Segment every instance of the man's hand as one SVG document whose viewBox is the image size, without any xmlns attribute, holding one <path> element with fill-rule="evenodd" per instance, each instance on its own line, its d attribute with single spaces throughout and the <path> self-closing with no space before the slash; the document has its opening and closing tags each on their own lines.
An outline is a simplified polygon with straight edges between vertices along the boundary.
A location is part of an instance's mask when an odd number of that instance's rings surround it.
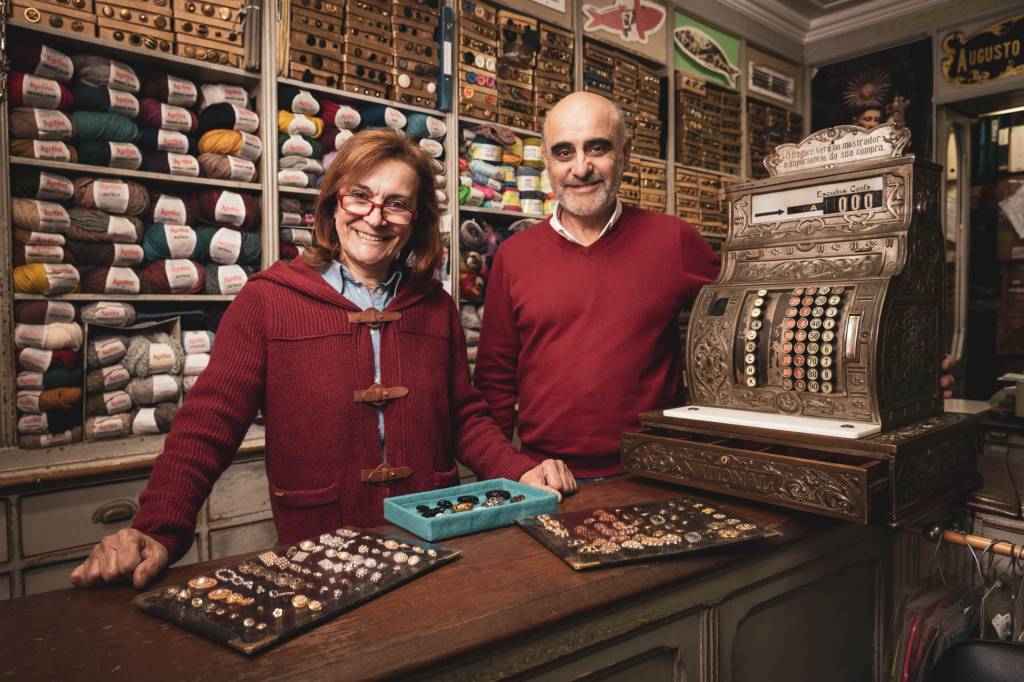
<svg viewBox="0 0 1024 682">
<path fill-rule="evenodd" d="M 944 372 L 940 379 L 940 386 L 943 390 L 943 398 L 953 398 L 953 389 L 956 384 L 956 379 L 952 372 L 957 364 L 952 355 L 946 355 L 940 365 L 942 371 Z"/>
<path fill-rule="evenodd" d="M 558 502 L 562 501 L 562 493 L 571 494 L 577 490 L 577 484 L 573 475 L 562 460 L 546 459 L 540 464 L 526 472 L 519 480 L 522 483 L 535 487 L 555 492 L 558 497 Z"/>
<path fill-rule="evenodd" d="M 85 561 L 73 570 L 69 577 L 71 584 L 81 587 L 115 583 L 130 580 L 137 589 L 143 588 L 164 570 L 168 562 L 168 552 L 160 542 L 134 529 L 128 528 L 106 536 L 96 544 Z"/>
</svg>

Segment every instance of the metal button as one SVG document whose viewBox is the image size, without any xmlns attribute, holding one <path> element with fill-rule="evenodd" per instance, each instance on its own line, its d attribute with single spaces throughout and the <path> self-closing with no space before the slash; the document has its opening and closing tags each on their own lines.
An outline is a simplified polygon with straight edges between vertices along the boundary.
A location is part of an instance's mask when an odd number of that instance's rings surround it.
<svg viewBox="0 0 1024 682">
<path fill-rule="evenodd" d="M 819 388 L 819 384 L 815 381 L 809 381 L 807 384 L 807 390 L 811 392 L 818 392 Z"/>
<path fill-rule="evenodd" d="M 753 365 L 749 365 L 745 367 L 745 374 L 749 376 L 753 376 L 756 372 L 756 367 L 752 366 Z"/>
<path fill-rule="evenodd" d="M 819 373 L 817 369 L 811 368 L 806 371 L 806 376 L 808 380 L 817 380 L 819 376 Z"/>
<path fill-rule="evenodd" d="M 757 339 L 757 332 L 753 330 L 748 330 L 745 334 L 745 338 L 752 341 Z"/>
<path fill-rule="evenodd" d="M 823 356 L 820 363 L 822 367 L 827 368 L 832 366 L 833 362 L 832 358 L 829 356 Z"/>
<path fill-rule="evenodd" d="M 753 388 L 757 386 L 757 381 L 755 377 L 754 376 L 750 376 L 746 378 L 746 385 L 751 388 Z"/>
<path fill-rule="evenodd" d="M 833 306 L 829 306 L 825 311 L 825 315 L 830 318 L 834 318 L 838 313 L 838 309 Z"/>
<path fill-rule="evenodd" d="M 802 296 L 804 293 L 804 289 L 802 288 L 794 288 L 792 292 L 794 296 Z"/>
<path fill-rule="evenodd" d="M 782 386 L 784 390 L 793 390 L 793 381 L 790 379 L 784 379 L 782 382 Z"/>
<path fill-rule="evenodd" d="M 805 356 L 799 355 L 793 356 L 793 364 L 797 367 L 801 367 L 805 364 L 806 360 Z"/>
<path fill-rule="evenodd" d="M 796 379 L 804 379 L 806 374 L 806 370 L 801 367 L 797 367 L 793 369 L 793 377 Z"/>
<path fill-rule="evenodd" d="M 787 331 L 789 330 L 783 332 L 782 337 L 783 341 L 789 341 L 793 340 L 794 336 L 794 332 L 792 331 Z"/>
<path fill-rule="evenodd" d="M 816 367 L 819 362 L 818 356 L 812 355 L 806 357 L 806 363 L 808 367 Z"/>
<path fill-rule="evenodd" d="M 123 7 L 119 12 L 120 18 L 127 20 L 131 19 L 132 15 L 131 11 Z"/>
<path fill-rule="evenodd" d="M 844 291 L 844 288 L 841 286 L 834 286 L 836 287 L 832 287 L 832 293 L 837 295 L 841 295 Z"/>
<path fill-rule="evenodd" d="M 823 287 L 819 288 L 818 293 L 820 295 L 828 295 L 830 292 L 830 287 L 825 286 L 827 287 Z"/>
<path fill-rule="evenodd" d="M 744 358 L 745 362 L 749 365 L 751 365 L 756 361 L 756 357 L 754 353 L 750 352 L 752 353 L 747 353 Z"/>
<path fill-rule="evenodd" d="M 817 306 L 823 306 L 828 302 L 828 297 L 822 295 L 818 295 L 813 302 Z"/>
<path fill-rule="evenodd" d="M 211 4 L 207 3 L 203 3 L 201 6 L 201 13 L 206 16 L 209 17 L 213 16 L 214 12 L 214 8 Z"/>
<path fill-rule="evenodd" d="M 803 380 L 798 380 L 794 382 L 794 388 L 798 391 L 802 391 L 806 390 L 806 384 Z"/>
<path fill-rule="evenodd" d="M 810 328 L 815 329 L 822 328 L 823 324 L 822 318 L 812 318 L 810 321 Z"/>
<path fill-rule="evenodd" d="M 817 289 L 814 287 L 810 287 L 805 290 L 806 295 L 813 296 L 817 293 Z"/>
<path fill-rule="evenodd" d="M 753 319 L 749 324 L 750 328 L 754 330 L 760 330 L 762 327 L 762 321 L 757 319 Z"/>
<path fill-rule="evenodd" d="M 760 317 L 762 313 L 761 309 L 757 308 L 753 308 L 750 313 L 751 317 L 756 318 Z"/>
<path fill-rule="evenodd" d="M 821 323 L 821 327 L 827 330 L 830 330 L 834 328 L 836 323 L 835 319 L 829 318 L 823 321 L 817 320 Z"/>
<path fill-rule="evenodd" d="M 826 331 L 821 334 L 821 338 L 823 342 L 829 343 L 833 340 L 835 336 L 834 332 L 830 331 Z"/>
<path fill-rule="evenodd" d="M 797 342 L 793 347 L 793 352 L 798 353 L 796 354 L 801 354 L 805 353 L 806 348 L 804 343 Z"/>
<path fill-rule="evenodd" d="M 821 346 L 821 353 L 824 355 L 831 355 L 834 349 L 831 344 L 826 343 Z"/>
<path fill-rule="evenodd" d="M 781 371 L 782 376 L 785 378 L 789 378 L 793 376 L 793 367 L 784 367 Z"/>
<path fill-rule="evenodd" d="M 788 304 L 790 306 L 799 306 L 800 304 L 800 297 L 796 296 L 794 296 L 789 299 Z"/>
<path fill-rule="evenodd" d="M 786 317 L 796 317 L 798 313 L 798 309 L 795 307 L 788 307 L 785 313 Z"/>
<path fill-rule="evenodd" d="M 808 340 L 812 342 L 817 342 L 820 338 L 820 332 L 816 330 L 812 330 L 808 335 Z"/>
<path fill-rule="evenodd" d="M 796 321 L 792 318 L 789 318 L 783 321 L 784 328 L 789 330 L 793 329 L 796 325 Z"/>
<path fill-rule="evenodd" d="M 38 23 L 41 19 L 41 13 L 37 9 L 33 8 L 26 8 L 23 15 L 26 20 L 31 23 Z"/>
<path fill-rule="evenodd" d="M 760 297 L 764 297 L 767 295 L 768 291 L 765 289 L 761 289 L 757 291 L 757 295 Z"/>
<path fill-rule="evenodd" d="M 801 305 L 805 307 L 809 307 L 813 304 L 814 298 L 811 296 L 804 296 L 801 300 Z"/>
<path fill-rule="evenodd" d="M 782 353 L 791 353 L 794 349 L 793 344 L 788 342 L 784 342 L 781 347 Z"/>
<path fill-rule="evenodd" d="M 793 357 L 790 355 L 783 355 L 780 357 L 780 361 L 783 366 L 790 366 L 793 362 Z"/>
<path fill-rule="evenodd" d="M 104 16 L 109 18 L 113 16 L 114 12 L 113 8 L 109 6 L 104 6 L 101 11 Z"/>
<path fill-rule="evenodd" d="M 833 306 L 838 306 L 841 301 L 841 297 L 837 295 L 833 295 L 828 297 L 827 304 Z"/>
<path fill-rule="evenodd" d="M 819 345 L 813 342 L 808 344 L 806 348 L 806 352 L 810 354 L 817 354 L 819 350 Z"/>
<path fill-rule="evenodd" d="M 806 317 L 810 316 L 811 312 L 811 308 L 807 306 L 806 306 L 799 308 L 799 313 L 800 317 Z"/>
<path fill-rule="evenodd" d="M 811 311 L 811 315 L 814 317 L 821 317 L 825 310 L 820 306 L 815 306 Z"/>
<path fill-rule="evenodd" d="M 807 329 L 809 322 L 807 318 L 802 318 L 796 321 L 796 325 L 798 329 Z"/>
<path fill-rule="evenodd" d="M 833 390 L 833 385 L 828 382 L 823 382 L 821 385 L 821 392 L 827 394 L 831 393 Z"/>
<path fill-rule="evenodd" d="M 756 349 L 756 343 L 752 341 L 747 341 L 744 346 L 745 352 L 749 353 L 753 353 Z"/>
<path fill-rule="evenodd" d="M 763 298 L 760 297 L 755 299 L 753 305 L 756 307 L 761 307 L 765 304 L 763 303 L 765 302 Z"/>
<path fill-rule="evenodd" d="M 821 377 L 823 381 L 829 381 L 833 378 L 833 373 L 831 369 L 822 369 L 821 372 Z"/>
</svg>

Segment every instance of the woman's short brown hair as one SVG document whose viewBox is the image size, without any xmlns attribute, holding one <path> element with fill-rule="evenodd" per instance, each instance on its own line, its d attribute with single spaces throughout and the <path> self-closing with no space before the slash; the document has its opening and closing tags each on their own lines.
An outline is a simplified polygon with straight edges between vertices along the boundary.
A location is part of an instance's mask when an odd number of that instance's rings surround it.
<svg viewBox="0 0 1024 682">
<path fill-rule="evenodd" d="M 443 261 L 443 246 L 439 224 L 440 211 L 434 188 L 434 172 L 431 160 L 423 150 L 404 134 L 393 130 L 372 130 L 358 133 L 344 142 L 327 170 L 315 205 L 314 220 L 314 244 L 304 251 L 304 261 L 316 270 L 323 270 L 338 255 L 339 243 L 335 225 L 335 214 L 338 192 L 357 182 L 381 163 L 392 160 L 403 161 L 415 171 L 419 184 L 415 197 L 416 217 L 412 225 L 412 235 L 399 257 L 400 262 L 410 265 L 413 280 L 426 281 L 433 278 Z"/>
</svg>

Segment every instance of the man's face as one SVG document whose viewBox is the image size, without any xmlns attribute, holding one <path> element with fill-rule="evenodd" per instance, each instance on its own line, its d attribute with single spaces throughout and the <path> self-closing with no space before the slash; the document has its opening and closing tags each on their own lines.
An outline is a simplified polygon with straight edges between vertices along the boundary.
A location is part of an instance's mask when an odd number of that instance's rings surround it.
<svg viewBox="0 0 1024 682">
<path fill-rule="evenodd" d="M 544 146 L 546 167 L 554 191 L 563 210 L 581 218 L 599 214 L 613 206 L 621 181 L 623 169 L 629 153 L 629 146 L 618 139 L 614 114 L 602 107 L 583 108 L 575 106 L 556 111 L 547 121 Z"/>
</svg>

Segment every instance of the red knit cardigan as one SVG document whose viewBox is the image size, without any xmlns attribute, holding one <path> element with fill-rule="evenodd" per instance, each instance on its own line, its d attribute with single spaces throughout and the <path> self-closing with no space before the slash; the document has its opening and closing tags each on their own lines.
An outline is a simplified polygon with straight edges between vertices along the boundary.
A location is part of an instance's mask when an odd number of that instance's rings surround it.
<svg viewBox="0 0 1024 682">
<path fill-rule="evenodd" d="M 402 318 L 381 328 L 381 383 L 387 387 L 406 386 L 410 392 L 384 407 L 387 461 L 392 466 L 411 466 L 412 477 L 384 486 L 360 482 L 360 470 L 376 468 L 382 461 L 376 407 L 354 401 L 354 392 L 374 384 L 373 350 L 368 326 L 347 320 L 359 308 L 335 291 L 318 273 L 298 259 L 289 264 L 280 263 L 252 277 L 229 307 L 220 324 L 210 362 L 184 401 L 140 500 L 142 506 L 132 526 L 165 544 L 172 562 L 184 554 L 192 542 L 198 513 L 218 476 L 228 467 L 257 411 L 262 410 L 266 426 L 266 465 L 279 543 L 289 543 L 346 525 L 373 526 L 383 523 L 383 498 L 459 483 L 454 454 L 480 477 L 517 479 L 536 464 L 513 448 L 491 419 L 481 396 L 470 384 L 464 336 L 455 304 L 437 283 L 421 286 L 407 280 L 386 310 L 400 313 Z"/>
</svg>

